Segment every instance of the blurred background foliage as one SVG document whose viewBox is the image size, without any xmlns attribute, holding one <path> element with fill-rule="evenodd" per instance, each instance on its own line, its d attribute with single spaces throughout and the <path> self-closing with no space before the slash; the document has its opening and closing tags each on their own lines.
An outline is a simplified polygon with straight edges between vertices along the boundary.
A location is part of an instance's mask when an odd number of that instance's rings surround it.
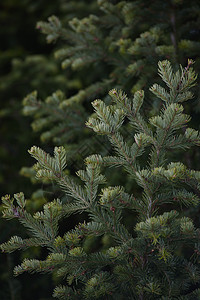
<svg viewBox="0 0 200 300">
<path fill-rule="evenodd" d="M 157 74 L 157 61 L 164 59 L 170 59 L 176 67 L 179 63 L 186 65 L 188 57 L 196 60 L 195 69 L 200 74 L 200 28 L 200 4 L 198 0 L 172 0 L 163 2 L 158 0 L 120 1 L 72 1 L 60 0 L 54 1 L 2 0 L 0 4 L 0 115 L 0 177 L 1 195 L 23 191 L 29 199 L 29 209 L 33 211 L 40 209 L 42 204 L 56 196 L 63 197 L 56 187 L 44 182 L 36 182 L 34 178 L 34 169 L 29 167 L 33 163 L 26 151 L 34 144 L 41 145 L 46 151 L 51 152 L 54 145 L 64 145 L 68 152 L 68 172 L 73 173 L 83 167 L 83 159 L 89 154 L 98 152 L 104 155 L 112 151 L 108 143 L 101 137 L 96 136 L 83 125 L 92 111 L 91 101 L 100 97 L 108 104 L 110 100 L 106 93 L 112 88 L 122 88 L 130 95 L 139 89 L 144 88 L 147 94 L 144 113 L 149 117 L 159 109 L 159 101 L 148 94 L 148 89 L 151 84 L 160 80 Z M 20 254 L 0 255 L 0 278 L 1 282 L 0 299 L 31 299 L 51 299 L 52 285 L 52 277 L 45 275 L 24 275 L 16 279 L 12 275 L 12 268 L 21 257 L 45 257 L 45 251 L 33 249 Z M 124 185 L 129 193 L 134 190 L 135 186 L 122 170 L 118 171 L 111 170 L 106 172 L 110 185 Z M 22 228 L 16 228 L 15 222 L 7 222 L 0 220 L 2 242 L 14 235 L 23 235 Z M 200 89 L 198 84 L 194 89 L 198 99 L 186 105 L 185 110 L 192 115 L 194 127 L 199 128 L 199 101 Z M 102 240 L 87 240 L 84 247 L 92 251 L 96 247 L 104 249 L 109 245 L 109 237 L 105 236 Z M 199 160 L 199 152 L 191 151 L 182 158 L 190 168 L 195 168 Z M 125 211 L 124 217 L 128 227 L 129 219 L 134 217 Z M 75 215 L 70 221 L 70 227 L 80 221 Z M 132 134 L 127 126 L 123 135 L 129 139 Z M 188 215 L 195 216 L 199 211 L 188 211 Z M 46 35 L 46 41 L 40 31 Z M 65 224 L 61 228 L 65 232 Z"/>
<path fill-rule="evenodd" d="M 0 67 L 0 135 L 1 139 L 0 144 L 0 190 L 2 195 L 9 191 L 13 193 L 20 190 L 26 191 L 27 197 L 31 197 L 34 190 L 29 181 L 30 180 L 18 175 L 22 166 L 31 165 L 31 160 L 27 154 L 27 150 L 33 143 L 39 143 L 39 139 L 32 131 L 30 125 L 30 120 L 22 116 L 22 98 L 36 88 L 44 98 L 57 89 L 66 89 L 65 77 L 64 73 L 60 75 L 60 68 L 58 63 L 53 58 L 52 52 L 53 46 L 48 45 L 35 28 L 38 19 L 45 19 L 52 14 L 57 14 L 61 16 L 65 14 L 62 1 L 56 1 L 51 3 L 45 0 L 40 1 L 20 0 L 2 0 L 0 4 Z M 0 260 L 0 280 L 1 282 L 0 299 L 4 300 L 11 299 L 44 299 L 43 296 L 51 295 L 50 280 L 47 276 L 35 276 L 33 285 L 33 278 L 25 277 L 20 280 L 13 278 L 12 271 L 14 265 L 19 258 L 19 254 L 13 254 L 11 255 L 1 255 Z M 15 221 L 7 224 L 0 219 L 1 233 L 1 242 L 20 231 L 20 227 L 16 229 Z M 44 197 L 37 198 L 37 201 L 31 203 L 33 211 L 41 206 L 44 201 Z M 29 255 L 39 255 L 38 249 L 34 249 Z M 28 253 L 24 253 L 21 255 L 28 255 Z"/>
</svg>

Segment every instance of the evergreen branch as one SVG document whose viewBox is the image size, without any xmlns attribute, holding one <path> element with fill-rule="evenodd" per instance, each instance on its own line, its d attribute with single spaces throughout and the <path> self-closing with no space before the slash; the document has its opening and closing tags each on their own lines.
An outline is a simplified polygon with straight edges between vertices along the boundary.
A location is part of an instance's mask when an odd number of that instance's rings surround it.
<svg viewBox="0 0 200 300">
<path fill-rule="evenodd" d="M 87 199 L 84 189 L 79 185 L 78 185 L 71 179 L 67 176 L 65 176 L 60 178 L 59 177 L 59 182 L 58 182 L 60 186 L 65 192 L 68 195 L 76 199 L 78 199 L 82 201 L 87 207 L 89 204 L 86 199 Z"/>
<path fill-rule="evenodd" d="M 49 254 L 45 260 L 25 259 L 20 266 L 15 268 L 15 274 L 40 272 L 53 273 L 62 278 L 66 278 L 68 286 L 60 286 L 55 289 L 54 296 L 63 299 L 103 298 L 152 299 L 162 297 L 176 297 L 183 293 L 190 294 L 191 288 L 195 289 L 200 277 L 200 269 L 194 259 L 199 259 L 200 248 L 199 241 L 200 231 L 196 229 L 192 219 L 185 216 L 189 213 L 183 207 L 198 206 L 200 198 L 200 172 L 191 170 L 182 163 L 176 161 L 166 164 L 167 149 L 186 149 L 193 145 L 200 145 L 199 132 L 190 128 L 184 129 L 191 118 L 183 113 L 183 106 L 175 102 L 185 101 L 192 97 L 189 89 L 194 85 L 195 75 L 190 68 L 191 61 L 185 71 L 182 67 L 174 74 L 170 62 L 159 62 L 160 75 L 169 89 L 169 93 L 159 85 L 153 85 L 152 92 L 164 101 L 165 105 L 158 115 L 150 118 L 148 124 L 140 113 L 144 96 L 143 91 L 137 91 L 131 101 L 122 91 L 111 90 L 110 95 L 115 104 L 107 105 L 101 100 L 94 101 L 95 116 L 87 121 L 87 126 L 101 134 L 107 135 L 118 156 L 107 156 L 93 155 L 85 159 L 86 168 L 75 173 L 84 184 L 77 184 L 76 180 L 65 174 L 66 160 L 66 150 L 62 147 L 55 147 L 53 157 L 37 147 L 32 147 L 29 152 L 37 161 L 35 167 L 38 177 L 54 180 L 70 197 L 65 205 L 58 199 L 45 204 L 43 210 L 32 215 L 26 209 L 26 201 L 22 193 L 14 194 L 14 199 L 7 195 L 2 198 L 4 209 L 4 216 L 9 219 L 15 218 L 29 230 L 32 237 L 26 240 L 15 236 L 1 246 L 2 251 L 10 252 L 38 245 L 48 248 Z M 123 166 L 132 176 L 136 182 L 129 187 L 136 197 L 125 192 L 122 186 L 105 186 L 98 195 L 99 185 L 106 182 L 105 178 L 101 173 L 100 167 L 111 166 Z M 96 30 L 95 20 L 91 17 L 85 19 L 86 24 L 78 19 L 70 23 L 80 41 L 85 32 L 88 42 L 93 36 L 93 30 Z M 80 223 L 65 233 L 63 237 L 58 236 L 60 219 L 78 213 L 86 212 L 88 221 Z M 135 127 L 134 141 L 125 142 L 121 131 L 126 115 L 129 123 Z M 144 49 L 151 38 L 158 38 L 156 31 L 141 36 L 136 43 Z M 69 101 L 69 106 L 73 106 L 86 98 L 85 91 L 81 91 Z M 81 67 L 81 58 L 71 50 L 73 56 L 70 63 L 73 68 Z M 66 108 L 68 103 L 54 94 L 52 101 Z M 105 10 L 115 12 L 117 5 L 106 3 L 101 4 Z M 46 122 L 52 122 L 51 118 L 45 121 L 41 119 L 36 126 L 43 128 Z M 119 8 L 125 9 L 124 4 L 135 9 L 131 4 L 120 3 Z M 190 249 L 186 256 L 181 250 L 183 248 Z M 177 209 L 177 203 L 181 208 L 181 214 L 171 208 Z M 52 26 L 61 26 L 52 19 Z M 80 49 L 86 51 L 84 41 Z M 87 245 L 91 242 L 95 243 L 94 248 Z M 131 212 L 131 218 L 127 220 L 126 216 Z M 148 157 L 152 160 L 148 167 Z M 61 56 L 70 55 L 65 52 Z M 115 45 L 120 46 L 120 41 Z M 46 30 L 50 30 L 47 25 Z"/>
<path fill-rule="evenodd" d="M 22 239 L 22 238 L 17 236 L 13 236 L 8 242 L 4 243 L 1 244 L 0 247 L 3 253 L 4 252 L 11 253 L 16 250 L 24 250 L 30 248 L 28 247 L 37 246 L 45 246 L 47 245 L 43 238 L 36 238 Z"/>
<path fill-rule="evenodd" d="M 170 144 L 166 143 L 167 140 L 173 132 L 173 131 L 178 129 L 183 126 L 183 124 L 188 122 L 189 118 L 183 114 L 182 115 L 183 107 L 176 104 L 171 104 L 163 109 L 163 117 L 162 119 L 159 115 L 158 117 L 154 117 L 149 120 L 151 124 L 157 127 L 157 140 L 155 148 L 156 156 L 155 167 L 159 167 L 159 158 L 161 151 L 164 151 L 165 147 L 169 145 Z"/>
<path fill-rule="evenodd" d="M 135 174 L 136 170 L 136 167 L 134 165 L 134 161 L 130 154 L 129 150 L 126 144 L 123 140 L 122 136 L 118 133 L 114 134 L 114 133 L 108 138 L 112 141 L 111 142 L 115 147 L 120 156 L 120 158 L 123 158 L 128 166 L 128 168 L 132 175 Z M 135 152 L 135 156 L 136 158 L 136 154 Z M 138 149 L 139 151 L 139 146 Z"/>
<path fill-rule="evenodd" d="M 166 61 L 159 62 L 158 65 L 158 72 L 162 79 L 172 91 L 173 87 L 174 89 L 173 80 L 173 72 L 172 67 L 169 61 L 165 60 Z"/>
<path fill-rule="evenodd" d="M 66 216 L 70 216 L 72 214 L 80 212 L 80 213 L 88 210 L 86 209 L 89 209 L 89 205 L 87 206 L 85 205 L 81 206 L 80 203 L 71 203 L 67 204 L 64 204 L 63 207 L 63 215 Z"/>
<path fill-rule="evenodd" d="M 152 143 L 154 143 L 152 133 L 149 129 L 147 125 L 139 113 L 139 110 L 142 105 L 144 96 L 144 92 L 143 91 L 139 91 L 134 94 L 132 108 L 130 102 L 127 97 L 122 91 L 118 91 L 114 89 L 109 92 L 109 94 L 116 103 L 119 104 L 122 109 L 126 111 L 127 116 L 133 126 L 137 128 L 139 132 L 143 132 L 146 136 L 148 136 Z"/>
</svg>

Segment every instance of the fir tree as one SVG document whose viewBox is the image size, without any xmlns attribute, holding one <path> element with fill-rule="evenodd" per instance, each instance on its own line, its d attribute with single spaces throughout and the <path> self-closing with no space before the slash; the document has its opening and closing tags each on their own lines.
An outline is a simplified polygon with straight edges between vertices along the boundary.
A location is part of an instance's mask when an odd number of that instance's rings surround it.
<svg viewBox="0 0 200 300">
<path fill-rule="evenodd" d="M 64 71 L 62 75 L 58 73 L 57 64 L 50 58 L 45 58 L 41 56 L 29 57 L 24 60 L 13 60 L 13 68 L 10 74 L 2 78 L 1 85 L 6 92 L 3 98 L 7 98 L 13 90 L 12 86 L 16 87 L 16 78 L 20 84 L 19 95 L 27 93 L 27 89 L 35 89 L 39 92 L 32 92 L 24 100 L 24 114 L 33 116 L 34 120 L 32 124 L 33 131 L 41 132 L 41 140 L 48 150 L 51 141 L 57 145 L 63 145 L 67 151 L 68 169 L 72 173 L 74 169 L 84 168 L 82 162 L 83 156 L 97 152 L 103 155 L 114 155 L 109 144 L 104 140 L 105 133 L 97 136 L 84 126 L 84 122 L 89 116 L 91 112 L 90 101 L 96 97 L 102 97 L 106 105 L 111 103 L 111 97 L 105 96 L 108 90 L 112 88 L 127 90 L 130 99 L 132 94 L 139 89 L 144 88 L 146 96 L 143 109 L 147 117 L 156 115 L 160 108 L 160 102 L 153 93 L 148 93 L 148 88 L 154 82 L 160 83 L 156 73 L 157 60 L 169 58 L 176 66 L 180 63 L 185 63 L 188 55 L 196 60 L 195 68 L 199 71 L 199 44 L 198 40 L 199 26 L 199 3 L 195 0 L 191 2 L 181 0 L 164 3 L 157 1 L 91 1 L 89 6 L 80 1 L 76 2 L 61 3 L 54 8 L 50 7 L 44 9 L 44 18 L 54 10 L 59 19 L 54 16 L 49 19 L 48 23 L 39 22 L 37 27 L 47 34 L 48 43 L 60 40 L 57 44 L 56 58 L 61 61 Z M 103 170 L 107 176 L 107 186 L 122 184 L 130 194 L 140 195 L 140 189 L 132 179 L 113 169 L 106 169 L 103 163 Z M 130 123 L 126 122 L 118 130 L 129 146 L 133 143 L 134 132 Z M 188 164 L 191 168 L 195 168 L 199 153 L 193 148 L 190 152 L 186 151 L 182 161 Z M 28 211 L 44 202 L 44 191 L 37 190 L 32 197 L 33 202 L 28 201 Z M 122 215 L 124 223 L 130 231 L 135 223 L 132 210 L 124 208 Z M 176 161 L 182 150 L 180 146 L 175 152 L 170 150 L 168 154 L 169 160 Z M 195 105 L 185 105 L 186 112 L 196 116 L 199 100 Z M 20 173 L 29 177 L 35 182 L 33 169 L 23 168 Z M 141 168 L 145 168 L 149 151 L 145 151 L 139 161 Z M 198 205 L 195 209 L 191 207 L 187 209 L 187 216 L 195 218 L 198 212 Z M 26 73 L 25 84 L 25 92 L 22 93 L 21 85 L 23 80 L 19 79 L 19 72 L 22 79 Z M 82 245 L 85 250 L 90 251 L 85 245 L 93 239 L 86 237 Z M 108 248 L 109 235 L 103 235 L 101 242 L 105 241 Z M 39 11 L 39 6 L 36 4 L 27 11 L 34 10 Z M 52 179 L 40 178 L 43 183 L 50 183 Z M 195 91 L 198 100 L 199 95 L 197 84 Z M 7 109 L 0 113 L 8 115 Z M 67 201 L 66 194 L 61 201 Z M 200 224 L 196 217 L 195 223 Z M 198 116 L 192 120 L 198 120 Z M 172 204 L 168 204 L 168 210 Z M 194 154 L 197 159 L 192 158 Z M 125 220 L 127 216 L 130 221 Z"/>
<path fill-rule="evenodd" d="M 199 72 L 199 44 L 198 40 L 199 16 L 200 7 L 198 1 L 189 2 L 185 1 L 170 1 L 163 3 L 156 1 L 101 1 L 91 1 L 88 11 L 84 10 L 79 13 L 79 6 L 75 16 L 71 14 L 70 6 L 74 7 L 72 2 L 68 7 L 68 13 L 65 18 L 60 19 L 54 15 L 48 18 L 47 22 L 38 22 L 37 28 L 45 34 L 48 43 L 58 43 L 55 53 L 55 58 L 59 60 L 63 69 L 67 71 L 70 79 L 66 82 L 72 87 L 72 92 L 57 91 L 42 101 L 39 93 L 31 93 L 24 100 L 24 113 L 33 117 L 34 120 L 32 124 L 33 130 L 39 132 L 42 142 L 48 143 L 52 140 L 55 145 L 64 145 L 69 153 L 72 168 L 83 167 L 81 162 L 85 155 L 95 154 L 97 148 L 101 147 L 100 152 L 103 155 L 110 152 L 110 147 L 101 137 L 97 138 L 83 126 L 84 120 L 89 117 L 92 112 L 89 104 L 92 99 L 101 97 L 109 104 L 110 98 L 106 96 L 106 92 L 113 87 L 127 91 L 129 96 L 139 89 L 144 89 L 147 95 L 144 107 L 152 115 L 156 113 L 160 104 L 159 100 L 149 92 L 149 88 L 155 81 L 159 83 L 156 67 L 159 60 L 170 59 L 174 65 L 185 64 L 188 56 L 196 60 L 195 69 Z M 195 109 L 187 105 L 187 112 L 193 115 L 197 113 L 199 101 L 196 101 Z M 22 172 L 28 174 L 34 173 L 26 168 Z M 129 127 L 124 129 L 129 134 Z M 199 92 L 196 87 L 197 100 Z"/>
<path fill-rule="evenodd" d="M 55 90 L 60 89 L 66 92 L 66 79 L 65 72 L 60 74 L 59 62 L 55 61 L 50 53 L 52 50 L 40 36 L 35 28 L 36 21 L 39 19 L 45 19 L 54 12 L 62 18 L 62 13 L 65 14 L 61 1 L 56 1 L 56 3 L 50 3 L 46 0 L 33 3 L 31 0 L 21 1 L 9 0 L 11 1 L 2 0 L 0 6 L 0 22 L 1 26 L 0 37 L 1 42 L 0 49 L 0 132 L 1 139 L 0 146 L 0 187 L 1 195 L 6 193 L 9 189 L 10 193 L 14 193 L 18 189 L 23 190 L 28 198 L 30 198 L 27 204 L 28 209 L 33 212 L 41 208 L 45 201 L 44 192 L 39 191 L 32 194 L 37 187 L 29 185 L 29 180 L 18 175 L 21 167 L 28 164 L 31 165 L 31 160 L 26 155 L 26 149 L 34 143 L 39 143 L 38 137 L 29 130 L 24 130 L 29 128 L 30 119 L 23 116 L 21 102 L 25 95 L 36 88 L 42 97 L 46 97 Z M 34 294 L 34 299 L 42 298 L 44 294 L 48 295 L 48 285 L 47 276 L 35 280 L 34 287 L 26 277 L 22 283 L 17 278 L 13 278 L 13 268 L 19 258 L 19 254 L 23 257 L 34 255 L 40 257 L 41 251 L 33 249 L 20 253 L 7 254 L 1 255 L 0 264 L 0 299 L 5 300 L 16 300 L 29 298 L 29 293 Z M 16 231 L 17 226 L 16 219 L 9 223 L 5 223 L 1 218 L 0 222 L 1 234 L 0 243 L 15 233 L 23 235 L 22 230 Z M 0 206 L 0 211 L 2 211 L 2 202 Z M 41 188 L 41 184 L 36 186 Z"/>
<path fill-rule="evenodd" d="M 34 246 L 46 247 L 50 253 L 45 260 L 25 259 L 14 271 L 16 275 L 26 272 L 52 272 L 57 276 L 63 278 L 63 283 L 55 288 L 54 297 L 61 299 L 138 299 L 199 299 L 199 291 L 199 228 L 195 227 L 193 220 L 185 215 L 185 207 L 199 205 L 199 188 L 200 174 L 198 170 L 190 169 L 180 161 L 171 161 L 169 151 L 186 150 L 191 147 L 200 145 L 199 131 L 188 127 L 190 116 L 184 113 L 183 102 L 192 98 L 191 87 L 195 86 L 196 76 L 192 68 L 193 61 L 189 59 L 187 66 L 174 72 L 169 61 L 159 61 L 159 74 L 166 86 L 155 84 L 149 90 L 164 102 L 159 114 L 148 119 L 144 116 L 142 106 L 145 94 L 141 89 L 135 93 L 133 98 L 128 98 L 123 91 L 114 89 L 109 92 L 113 104 L 107 105 L 101 100 L 94 100 L 93 105 L 97 117 L 91 117 L 86 124 L 96 132 L 107 136 L 116 154 L 103 157 L 97 154 L 85 158 L 86 169 L 76 172 L 83 184 L 78 184 L 74 178 L 66 174 L 67 154 L 63 147 L 55 147 L 53 157 L 34 145 L 28 152 L 37 160 L 35 167 L 38 178 L 45 178 L 56 181 L 68 198 L 68 203 L 63 203 L 58 199 L 46 204 L 43 210 L 32 215 L 26 209 L 26 201 L 23 193 L 14 194 L 14 199 L 7 195 L 2 200 L 4 204 L 4 217 L 8 219 L 16 219 L 27 228 L 32 237 L 24 239 L 15 235 L 1 246 L 2 251 L 11 252 L 18 249 L 24 249 Z M 122 186 L 106 186 L 100 189 L 99 185 L 106 184 L 106 178 L 101 172 L 101 167 L 123 167 L 140 188 L 140 193 L 128 194 Z M 102 251 L 88 252 L 83 248 L 85 238 L 89 236 L 102 236 L 107 234 L 112 242 L 109 248 Z M 88 220 L 79 224 L 61 236 L 59 232 L 59 222 L 63 217 L 67 220 L 72 213 L 88 213 Z M 125 209 L 137 211 L 138 221 L 127 230 L 122 213 Z M 120 129 L 127 118 L 134 132 L 134 141 L 124 139 Z M 145 162 L 141 161 L 143 157 L 147 158 Z"/>
<path fill-rule="evenodd" d="M 68 25 L 66 21 L 60 22 L 56 16 L 49 17 L 48 22 L 38 22 L 38 27 L 47 37 L 47 42 L 51 43 L 60 39 L 64 41 L 54 55 L 62 62 L 62 67 L 81 72 L 83 68 L 87 69 L 90 64 L 90 71 L 94 67 L 93 72 L 87 76 L 88 86 L 102 80 L 102 73 L 104 81 L 106 79 L 110 81 L 110 87 L 114 85 L 134 92 L 141 88 L 147 87 L 151 86 L 157 73 L 156 68 L 157 62 L 162 59 L 170 59 L 174 64 L 185 63 L 189 55 L 197 60 L 196 66 L 199 70 L 198 56 L 199 46 L 198 38 L 199 28 L 199 15 L 200 7 L 198 1 L 193 0 L 190 4 L 186 1 L 169 1 L 165 3 L 160 3 L 160 1 L 123 1 L 97 1 L 99 9 L 94 10 L 82 19 L 76 16 L 70 20 L 67 17 Z M 80 99 L 88 98 L 88 93 Z M 105 74 L 109 75 L 105 79 Z"/>
</svg>

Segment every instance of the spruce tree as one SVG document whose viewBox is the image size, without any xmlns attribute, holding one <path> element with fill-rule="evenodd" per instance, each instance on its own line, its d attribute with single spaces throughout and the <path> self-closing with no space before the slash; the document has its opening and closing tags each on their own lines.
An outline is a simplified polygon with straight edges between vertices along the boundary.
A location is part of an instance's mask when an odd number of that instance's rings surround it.
<svg viewBox="0 0 200 300">
<path fill-rule="evenodd" d="M 184 113 L 183 103 L 192 98 L 191 88 L 195 85 L 196 75 L 192 68 L 193 61 L 189 59 L 186 68 L 181 67 L 174 72 L 169 61 L 159 61 L 159 74 L 163 82 L 162 86 L 155 83 L 149 90 L 162 100 L 163 105 L 158 114 L 150 118 L 145 117 L 142 107 L 145 92 L 139 89 L 131 99 L 121 90 L 113 89 L 109 92 L 113 104 L 106 105 L 102 100 L 96 100 L 92 103 L 96 113 L 85 124 L 99 134 L 106 135 L 116 154 L 102 157 L 99 153 L 85 158 L 86 169 L 76 172 L 82 183 L 77 183 L 76 179 L 66 174 L 67 154 L 64 147 L 55 147 L 53 157 L 35 145 L 28 151 L 36 160 L 35 168 L 38 178 L 46 178 L 57 182 L 68 198 L 67 203 L 62 203 L 58 198 L 44 205 L 44 210 L 31 215 L 26 209 L 26 201 L 23 193 L 15 194 L 13 199 L 8 195 L 2 198 L 4 205 L 4 217 L 8 219 L 16 219 L 28 230 L 31 237 L 23 239 L 16 235 L 0 246 L 2 251 L 11 252 L 18 249 L 24 249 L 34 246 L 46 247 L 49 253 L 45 260 L 25 259 L 14 271 L 16 275 L 26 272 L 51 272 L 62 279 L 61 284 L 55 288 L 53 296 L 59 299 L 136 299 L 199 299 L 199 230 L 194 224 L 192 219 L 186 216 L 185 207 L 199 205 L 199 188 L 200 172 L 184 165 L 178 156 L 171 162 L 170 153 L 179 150 L 186 151 L 191 147 L 200 145 L 199 131 L 188 127 L 191 117 Z M 130 194 L 121 186 L 109 186 L 106 182 L 106 178 L 100 170 L 106 167 L 123 167 L 132 179 L 140 188 L 139 192 Z M 89 236 L 102 236 L 108 234 L 111 242 L 110 246 L 102 251 L 86 252 L 83 246 L 85 238 Z M 78 224 L 62 236 L 59 232 L 59 223 L 62 218 L 69 220 L 70 214 L 87 212 L 87 221 Z M 138 220 L 130 228 L 126 228 L 123 211 L 127 209 L 137 211 Z M 124 122 L 129 122 L 134 133 L 134 140 L 125 140 L 120 132 Z"/>
</svg>

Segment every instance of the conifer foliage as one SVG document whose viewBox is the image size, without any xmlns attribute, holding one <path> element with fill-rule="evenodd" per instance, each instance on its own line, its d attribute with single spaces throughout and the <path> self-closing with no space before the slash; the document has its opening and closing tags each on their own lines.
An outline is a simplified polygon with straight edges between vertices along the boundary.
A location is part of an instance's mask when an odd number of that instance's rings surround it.
<svg viewBox="0 0 200 300">
<path fill-rule="evenodd" d="M 66 83 L 74 88 L 74 93 L 68 94 L 57 92 L 44 101 L 40 100 L 41 95 L 29 94 L 24 101 L 24 113 L 34 118 L 32 126 L 35 131 L 41 132 L 41 140 L 45 143 L 52 139 L 56 145 L 73 144 L 72 152 L 79 147 L 76 142 L 90 137 L 87 131 L 82 132 L 74 142 L 72 136 L 77 136 L 82 125 L 80 114 L 89 116 L 89 109 L 88 102 L 97 97 L 104 97 L 108 90 L 114 87 L 125 90 L 131 95 L 139 89 L 145 89 L 147 93 L 149 86 L 158 81 L 156 67 L 159 60 L 169 59 L 175 64 L 185 64 L 188 57 L 193 58 L 196 62 L 196 69 L 199 70 L 199 54 L 200 44 L 198 40 L 199 28 L 199 16 L 200 6 L 198 1 L 194 0 L 189 2 L 185 0 L 175 1 L 176 0 L 166 1 L 162 3 L 158 0 L 150 1 L 108 1 L 100 0 L 91 2 L 83 17 L 75 16 L 71 17 L 70 4 L 66 11 L 70 11 L 65 18 L 60 19 L 54 15 L 48 18 L 46 22 L 42 21 L 38 22 L 37 27 L 45 35 L 48 43 L 59 41 L 54 57 L 59 60 L 63 69 L 67 70 L 70 75 Z M 153 98 L 155 102 L 151 109 L 155 110 L 158 102 Z M 70 80 L 76 73 L 76 83 Z M 199 89 L 195 93 L 199 98 Z M 52 114 L 52 111 L 58 111 L 58 114 Z M 147 97 L 151 97 L 151 92 Z M 75 5 L 82 5 L 77 3 Z"/>
<path fill-rule="evenodd" d="M 46 247 L 49 253 L 45 260 L 26 259 L 14 269 L 15 276 L 27 272 L 51 272 L 60 279 L 61 284 L 54 289 L 53 297 L 60 299 L 199 299 L 200 295 L 199 283 L 200 277 L 199 259 L 200 247 L 199 237 L 200 231 L 196 228 L 192 219 L 186 216 L 186 207 L 199 205 L 200 190 L 200 171 L 189 169 L 178 157 L 172 162 L 169 154 L 178 150 L 186 151 L 193 146 L 200 146 L 200 136 L 198 131 L 187 126 L 191 117 L 184 113 L 183 103 L 193 97 L 191 89 L 195 84 L 196 75 L 192 68 L 193 61 L 188 59 L 188 64 L 185 68 L 181 66 L 175 73 L 169 61 L 159 61 L 159 74 L 163 82 L 162 86 L 155 83 L 149 90 L 164 103 L 159 113 L 148 119 L 143 113 L 142 105 L 145 96 L 142 90 L 137 91 L 132 98 L 128 98 L 122 90 L 113 89 L 109 92 L 112 102 L 108 106 L 101 100 L 95 100 L 92 104 L 96 113 L 85 124 L 98 134 L 106 135 L 113 148 L 113 154 L 103 157 L 97 154 L 85 158 L 85 169 L 77 172 L 80 183 L 66 172 L 67 154 L 64 147 L 55 147 L 53 157 L 35 145 L 28 151 L 36 161 L 35 168 L 37 172 L 37 177 L 55 181 L 67 196 L 68 201 L 64 203 L 58 199 L 44 205 L 43 211 L 32 214 L 26 210 L 26 201 L 23 193 L 14 194 L 14 199 L 8 195 L 2 198 L 4 205 L 3 216 L 8 219 L 17 219 L 28 231 L 31 237 L 24 239 L 16 235 L 0 246 L 2 251 L 9 252 L 34 246 Z M 121 167 L 125 169 L 133 182 L 137 183 L 140 192 L 128 194 L 122 186 L 109 186 L 102 170 L 109 167 Z M 107 249 L 87 252 L 84 248 L 84 242 L 87 237 L 101 237 L 105 235 L 110 236 L 111 244 Z M 67 223 L 71 214 L 84 212 L 88 215 L 87 220 L 79 224 L 61 236 L 59 229 L 59 220 L 64 219 Z M 138 217 L 136 225 L 134 220 L 131 228 L 127 228 L 123 213 L 126 209 L 136 211 Z M 125 140 L 122 134 L 123 122 L 129 122 L 134 134 L 134 140 Z"/>
</svg>

